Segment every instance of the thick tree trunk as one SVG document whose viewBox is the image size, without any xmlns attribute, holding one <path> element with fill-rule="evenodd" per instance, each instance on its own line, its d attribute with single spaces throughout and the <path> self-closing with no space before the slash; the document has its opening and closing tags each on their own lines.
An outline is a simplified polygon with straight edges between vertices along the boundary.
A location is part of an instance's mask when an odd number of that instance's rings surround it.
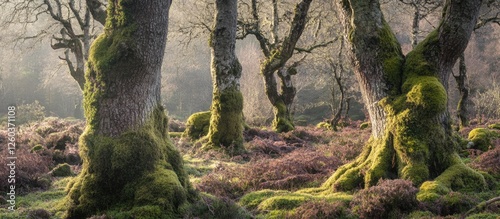
<svg viewBox="0 0 500 219">
<path fill-rule="evenodd" d="M 470 189 L 480 190 L 486 188 L 483 176 L 464 165 L 454 150 L 455 143 L 452 136 L 447 109 L 447 80 L 451 69 L 458 57 L 465 49 L 477 18 L 481 0 L 465 1 L 447 1 L 445 7 L 441 24 L 437 30 L 433 32 L 411 52 L 405 58 L 401 52 L 400 45 L 384 19 L 377 0 L 353 0 L 351 1 L 337 1 L 342 13 L 346 34 L 350 43 L 350 51 L 355 71 L 372 124 L 372 137 L 359 157 L 354 161 L 339 168 L 331 178 L 322 187 L 331 190 L 347 190 L 374 185 L 382 178 L 401 178 L 410 180 L 416 185 L 422 185 L 419 199 L 424 200 L 432 199 L 451 190 Z"/>
<path fill-rule="evenodd" d="M 169 140 L 167 126 L 168 122 L 160 101 L 161 66 L 165 47 L 168 23 L 168 13 L 171 1 L 142 0 L 130 1 L 119 0 L 108 2 L 108 17 L 105 32 L 99 36 L 93 44 L 90 53 L 84 93 L 84 106 L 87 123 L 86 131 L 80 139 L 80 151 L 84 162 L 82 172 L 70 183 L 68 198 L 70 206 L 66 218 L 83 218 L 99 213 L 114 211 L 131 218 L 149 214 L 153 218 L 173 218 L 178 214 L 190 195 L 191 188 L 186 174 L 183 168 L 182 159 Z"/>
<path fill-rule="evenodd" d="M 210 125 L 206 147 L 213 148 L 222 148 L 227 152 L 231 154 L 239 153 L 244 150 L 243 145 L 243 98 L 240 89 L 241 66 L 236 56 L 235 51 L 237 20 L 237 0 L 216 0 L 216 7 L 215 23 L 211 38 L 212 56 L 211 67 L 211 71 L 214 87 L 211 114 Z"/>
</svg>

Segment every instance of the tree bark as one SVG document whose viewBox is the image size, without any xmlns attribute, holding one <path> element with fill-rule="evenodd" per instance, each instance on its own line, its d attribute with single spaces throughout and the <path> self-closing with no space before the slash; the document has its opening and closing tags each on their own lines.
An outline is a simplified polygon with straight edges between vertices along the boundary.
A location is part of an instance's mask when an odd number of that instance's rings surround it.
<svg viewBox="0 0 500 219">
<path fill-rule="evenodd" d="M 418 198 L 422 200 L 432 199 L 451 190 L 469 189 L 480 190 L 487 188 L 483 176 L 463 164 L 455 151 L 455 143 L 451 133 L 451 127 L 447 110 L 447 82 L 451 69 L 459 56 L 465 49 L 477 18 L 482 0 L 464 1 L 446 1 L 441 25 L 404 58 L 400 45 L 384 18 L 377 0 L 358 0 L 344 1 L 338 0 L 337 4 L 341 10 L 346 33 L 349 43 L 349 49 L 354 68 L 372 124 L 372 136 L 361 155 L 354 161 L 339 168 L 322 187 L 329 190 L 348 190 L 375 185 L 382 178 L 401 178 L 410 180 L 416 185 L 422 185 Z"/>
<path fill-rule="evenodd" d="M 131 1 L 109 1 L 108 17 L 105 32 L 99 36 L 93 44 L 90 52 L 84 94 L 84 105 L 87 127 L 80 140 L 80 152 L 84 162 L 82 171 L 69 185 L 69 209 L 65 218 L 85 218 L 97 213 L 117 211 L 130 218 L 146 214 L 156 218 L 172 218 L 181 213 L 182 205 L 187 203 L 192 191 L 186 174 L 183 168 L 182 159 L 169 140 L 167 126 L 168 122 L 160 101 L 161 66 L 166 42 L 168 23 L 168 13 L 171 1 L 139 0 Z"/>
<path fill-rule="evenodd" d="M 459 120 L 459 124 L 460 128 L 466 127 L 469 125 L 468 108 L 468 101 L 469 89 L 468 89 L 466 84 L 467 80 L 467 67 L 465 61 L 465 56 L 463 53 L 460 57 L 459 64 L 459 75 L 453 75 L 457 84 L 458 89 L 460 93 L 460 99 L 458 103 L 457 110 L 457 116 Z"/>
<path fill-rule="evenodd" d="M 293 120 L 291 113 L 291 106 L 296 93 L 296 90 L 292 83 L 291 76 L 297 73 L 295 67 L 286 68 L 285 66 L 287 62 L 292 56 L 297 42 L 301 36 L 306 24 L 308 11 L 312 0 L 302 0 L 296 7 L 294 17 L 287 36 L 281 45 L 270 52 L 270 54 L 261 65 L 261 74 L 263 75 L 265 86 L 265 93 L 273 106 L 274 112 L 273 129 L 279 132 L 287 132 L 294 129 Z M 281 89 L 278 93 L 277 83 L 275 74 L 276 72 L 281 81 Z"/>
<path fill-rule="evenodd" d="M 210 44 L 212 51 L 211 71 L 214 87 L 211 114 L 210 125 L 206 147 L 211 148 L 222 148 L 228 153 L 233 154 L 237 154 L 243 151 L 243 97 L 240 88 L 240 80 L 242 68 L 235 54 L 235 50 L 237 23 L 237 0 L 216 0 L 216 11 L 214 28 L 212 32 Z"/>
</svg>

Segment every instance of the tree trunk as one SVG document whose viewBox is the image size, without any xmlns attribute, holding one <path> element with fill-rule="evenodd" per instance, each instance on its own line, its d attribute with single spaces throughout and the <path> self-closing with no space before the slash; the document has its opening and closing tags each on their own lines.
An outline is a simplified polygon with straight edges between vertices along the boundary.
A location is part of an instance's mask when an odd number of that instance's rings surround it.
<svg viewBox="0 0 500 219">
<path fill-rule="evenodd" d="M 482 175 L 465 166 L 455 151 L 455 143 L 451 133 L 451 127 L 447 110 L 447 81 L 451 69 L 459 56 L 465 49 L 477 18 L 481 0 L 465 1 L 446 1 L 441 25 L 404 58 L 400 45 L 384 18 L 377 0 L 353 0 L 351 1 L 337 1 L 342 14 L 351 57 L 354 65 L 354 70 L 361 88 L 365 104 L 368 109 L 373 129 L 371 138 L 358 158 L 354 161 L 339 168 L 322 187 L 328 190 L 348 190 L 375 185 L 382 178 L 401 178 L 410 180 L 416 185 L 422 185 L 418 198 L 422 200 L 434 199 L 444 193 L 459 189 L 480 190 L 485 188 L 485 181 Z"/>
<path fill-rule="evenodd" d="M 120 216 L 133 218 L 142 215 L 149 215 L 153 218 L 173 218 L 178 216 L 183 206 L 192 195 L 192 190 L 182 164 L 182 158 L 169 141 L 167 126 L 167 119 L 160 101 L 161 66 L 165 47 L 168 23 L 168 13 L 171 1 L 138 0 L 132 1 L 108 1 L 108 17 L 104 31 L 93 44 L 90 52 L 84 94 L 84 105 L 87 127 L 80 139 L 80 152 L 84 162 L 82 171 L 68 186 L 69 209 L 65 218 L 84 218 L 99 213 L 120 212 Z"/>
<path fill-rule="evenodd" d="M 209 133 L 208 134 L 208 142 L 204 147 L 215 148 L 223 148 L 227 153 L 236 154 L 244 150 L 243 145 L 243 97 L 240 88 L 240 80 L 242 68 L 236 56 L 235 51 L 237 19 L 237 0 L 216 0 L 216 7 L 215 23 L 211 38 L 210 45 L 212 49 L 211 73 L 214 86 Z"/>
<path fill-rule="evenodd" d="M 420 19 L 420 13 L 419 9 L 417 5 L 413 5 L 414 11 L 413 21 L 412 26 L 412 37 L 411 41 L 412 49 L 415 49 L 418 44 L 419 23 Z"/>
<path fill-rule="evenodd" d="M 457 110 L 457 116 L 459 119 L 459 124 L 460 128 L 466 127 L 469 125 L 468 110 L 468 100 L 469 90 L 466 85 L 467 77 L 467 67 L 465 61 L 465 56 L 463 53 L 460 57 L 459 64 L 459 75 L 455 76 L 454 74 L 455 81 L 457 82 L 457 86 L 460 93 L 460 99 L 458 103 Z"/>
<path fill-rule="evenodd" d="M 296 90 L 292 83 L 291 76 L 297 73 L 295 67 L 286 68 L 285 66 L 287 62 L 293 55 L 296 44 L 303 32 L 307 19 L 308 10 L 312 0 L 302 0 L 296 7 L 293 20 L 287 36 L 283 42 L 282 45 L 271 51 L 264 61 L 261 65 L 261 74 L 264 76 L 265 92 L 273 107 L 274 112 L 273 129 L 278 132 L 287 132 L 294 129 L 293 120 L 291 113 L 291 106 L 295 97 Z M 281 89 L 278 93 L 277 83 L 275 74 L 276 72 L 281 81 Z"/>
</svg>

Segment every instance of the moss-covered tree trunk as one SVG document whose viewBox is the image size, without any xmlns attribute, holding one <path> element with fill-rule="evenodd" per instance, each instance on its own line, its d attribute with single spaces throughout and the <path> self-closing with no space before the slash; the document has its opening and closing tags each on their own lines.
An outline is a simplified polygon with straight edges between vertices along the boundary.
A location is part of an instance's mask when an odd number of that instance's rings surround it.
<svg viewBox="0 0 500 219">
<path fill-rule="evenodd" d="M 214 28 L 211 35 L 210 45 L 212 49 L 211 72 L 213 83 L 213 95 L 210 124 L 208 135 L 208 142 L 205 147 L 212 148 L 222 148 L 227 152 L 233 154 L 243 151 L 243 97 L 240 88 L 240 80 L 242 68 L 235 54 L 235 50 L 237 23 L 237 0 L 216 0 L 216 11 L 214 23 Z"/>
<path fill-rule="evenodd" d="M 466 47 L 477 18 L 481 0 L 459 1 L 446 1 L 441 22 L 438 28 L 405 57 L 401 51 L 400 45 L 383 17 L 378 0 L 353 0 L 349 1 L 339 0 L 337 4 L 341 10 L 350 52 L 354 68 L 373 127 L 372 136 L 361 155 L 354 161 L 339 168 L 329 180 L 324 184 L 324 188 L 336 190 L 347 190 L 374 185 L 382 178 L 401 178 L 410 180 L 416 185 L 421 185 L 420 199 L 431 199 L 451 190 L 468 189 L 485 189 L 485 181 L 482 175 L 465 166 L 455 151 L 455 142 L 452 136 L 447 107 L 447 80 L 454 64 Z"/>
<path fill-rule="evenodd" d="M 291 107 L 296 94 L 296 90 L 292 83 L 291 77 L 297 73 L 295 67 L 287 67 L 285 66 L 288 61 L 293 55 L 297 42 L 300 38 L 306 25 L 308 12 L 312 0 L 303 0 L 297 4 L 292 22 L 288 34 L 280 46 L 274 45 L 276 48 L 269 52 L 264 52 L 266 58 L 261 65 L 261 74 L 263 75 L 265 87 L 265 92 L 273 107 L 274 112 L 273 129 L 279 132 L 287 132 L 294 129 L 293 120 L 291 113 Z M 278 90 L 275 73 L 280 78 L 281 84 L 280 92 Z M 263 51 L 270 51 L 267 47 Z M 261 46 L 266 44 L 261 42 Z"/>
<path fill-rule="evenodd" d="M 187 203 L 192 191 L 186 174 L 183 168 L 182 159 L 169 140 L 167 126 L 167 119 L 160 101 L 161 66 L 166 42 L 168 23 L 168 13 L 171 1 L 141 0 L 114 0 L 108 2 L 108 16 L 106 21 L 105 32 L 96 39 L 91 48 L 84 92 L 84 105 L 87 127 L 80 139 L 80 153 L 83 160 L 82 172 L 68 186 L 68 205 L 67 218 L 85 218 L 89 216 L 105 213 L 112 216 L 119 213 L 124 218 L 176 218 L 181 212 L 182 206 Z"/>
</svg>

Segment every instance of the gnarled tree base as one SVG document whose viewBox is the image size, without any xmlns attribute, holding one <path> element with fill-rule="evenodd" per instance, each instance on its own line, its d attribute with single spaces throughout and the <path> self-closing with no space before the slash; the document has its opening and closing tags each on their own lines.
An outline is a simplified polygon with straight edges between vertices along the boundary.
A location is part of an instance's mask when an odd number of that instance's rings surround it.
<svg viewBox="0 0 500 219">
<path fill-rule="evenodd" d="M 183 167 L 182 158 L 170 142 L 167 133 L 167 119 L 161 108 L 155 110 L 151 119 L 145 126 L 136 131 L 127 132 L 115 138 L 101 136 L 94 134 L 92 128 L 88 128 L 81 138 L 80 152 L 84 162 L 82 172 L 67 186 L 69 207 L 66 218 L 85 218 L 90 216 L 104 213 L 109 215 L 118 214 L 122 216 L 137 218 L 174 218 L 180 215 L 183 209 L 195 196 Z"/>
</svg>

